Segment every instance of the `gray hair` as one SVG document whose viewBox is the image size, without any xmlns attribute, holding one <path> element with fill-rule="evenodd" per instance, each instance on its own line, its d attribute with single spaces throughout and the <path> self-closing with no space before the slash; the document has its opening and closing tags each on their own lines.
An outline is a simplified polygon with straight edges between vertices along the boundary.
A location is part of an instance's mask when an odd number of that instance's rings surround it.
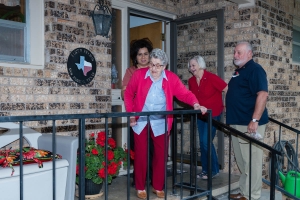
<svg viewBox="0 0 300 200">
<path fill-rule="evenodd" d="M 206 64 L 203 58 L 204 57 L 199 56 L 201 55 L 197 55 L 193 57 L 189 60 L 188 65 L 188 70 L 190 67 L 190 61 L 193 60 L 194 60 L 198 63 L 199 67 L 199 68 L 204 69 L 206 69 Z"/>
<path fill-rule="evenodd" d="M 245 41 L 240 41 L 242 42 L 238 42 L 236 46 L 241 45 L 239 44 L 244 44 L 246 46 L 247 50 L 251 51 L 253 54 L 253 48 L 251 44 L 249 42 Z"/>
<path fill-rule="evenodd" d="M 162 65 L 167 65 L 168 63 L 168 57 L 166 53 L 162 50 L 158 48 L 155 48 L 155 50 L 154 48 L 150 54 L 150 60 L 151 58 L 160 59 Z"/>
</svg>

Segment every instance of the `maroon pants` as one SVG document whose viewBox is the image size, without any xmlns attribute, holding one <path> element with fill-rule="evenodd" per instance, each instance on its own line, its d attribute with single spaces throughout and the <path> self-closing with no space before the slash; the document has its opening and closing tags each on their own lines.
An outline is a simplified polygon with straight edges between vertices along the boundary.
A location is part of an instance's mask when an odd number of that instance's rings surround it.
<svg viewBox="0 0 300 200">
<path fill-rule="evenodd" d="M 134 133 L 134 148 L 135 152 L 134 161 L 134 166 L 135 180 L 136 190 L 144 190 L 146 185 L 147 165 L 147 153 L 148 143 L 147 138 L 148 124 L 146 126 L 140 134 L 140 135 Z M 153 134 L 151 127 L 150 128 L 150 136 L 153 141 L 153 148 L 154 146 L 152 166 L 153 170 L 152 185 L 155 190 L 163 190 L 165 173 L 165 157 L 168 147 L 165 147 L 165 134 L 155 137 Z"/>
</svg>

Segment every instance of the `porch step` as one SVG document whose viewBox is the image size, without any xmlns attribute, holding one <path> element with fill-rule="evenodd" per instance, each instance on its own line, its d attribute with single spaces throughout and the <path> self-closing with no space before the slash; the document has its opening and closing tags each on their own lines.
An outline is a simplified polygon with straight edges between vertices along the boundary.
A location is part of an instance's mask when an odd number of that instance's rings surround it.
<svg viewBox="0 0 300 200">
<path fill-rule="evenodd" d="M 262 189 L 262 195 L 260 199 L 261 200 L 270 200 L 270 190 L 266 189 Z M 226 190 L 226 193 L 224 193 L 220 195 L 215 196 L 216 199 L 221 200 L 228 200 L 228 194 Z M 281 192 L 277 191 L 275 191 L 275 200 L 281 200 L 283 199 L 282 194 Z M 231 193 L 239 193 L 239 190 L 235 190 Z"/>
</svg>

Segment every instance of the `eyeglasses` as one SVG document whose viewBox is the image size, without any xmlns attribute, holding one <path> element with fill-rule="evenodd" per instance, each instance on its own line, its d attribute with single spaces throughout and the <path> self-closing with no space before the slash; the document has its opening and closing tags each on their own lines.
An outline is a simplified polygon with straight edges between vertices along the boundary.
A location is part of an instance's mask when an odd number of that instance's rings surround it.
<svg viewBox="0 0 300 200">
<path fill-rule="evenodd" d="M 155 64 L 154 64 L 151 62 L 149 63 L 151 68 L 152 68 L 156 67 L 154 68 L 159 69 L 165 66 L 166 65 L 160 65 L 159 63 Z"/>
</svg>

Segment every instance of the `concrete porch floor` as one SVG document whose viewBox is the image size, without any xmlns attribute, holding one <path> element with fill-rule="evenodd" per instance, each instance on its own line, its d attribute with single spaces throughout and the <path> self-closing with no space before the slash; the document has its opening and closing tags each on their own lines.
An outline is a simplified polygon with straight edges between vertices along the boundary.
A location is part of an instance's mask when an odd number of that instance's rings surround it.
<svg viewBox="0 0 300 200">
<path fill-rule="evenodd" d="M 121 175 L 114 179 L 113 180 L 111 185 L 108 185 L 108 199 L 111 200 L 127 199 L 127 175 Z M 228 191 L 228 173 L 224 173 L 220 170 L 220 175 L 216 177 L 212 180 L 213 194 L 215 197 L 223 194 Z M 180 188 L 177 186 L 175 190 L 176 194 L 173 194 L 172 185 L 172 178 L 168 173 L 167 184 L 167 199 L 174 200 L 181 199 Z M 231 190 L 235 191 L 238 187 L 239 176 L 235 175 L 231 175 Z M 189 171 L 189 164 L 184 164 L 183 171 L 183 182 L 186 183 L 189 179 L 190 174 Z M 197 179 L 197 186 L 202 189 L 207 188 L 207 180 Z M 130 199 L 138 199 L 136 195 L 136 191 L 134 187 L 130 187 Z M 152 193 L 152 188 L 150 185 L 148 194 L 150 194 L 149 199 L 154 200 L 158 200 L 155 194 Z M 183 195 L 182 193 L 183 198 L 190 195 L 190 191 L 186 189 L 183 189 Z M 105 200 L 105 193 L 100 197 L 94 197 L 96 198 L 90 197 L 89 199 L 101 200 Z M 177 173 L 177 185 L 180 181 L 180 173 Z M 201 168 L 200 166 L 197 172 L 200 172 Z M 132 181 L 132 178 L 130 178 L 130 185 Z M 74 200 L 79 200 L 76 196 Z M 105 189 L 103 185 L 102 191 Z M 167 171 L 170 172 L 169 168 L 169 166 Z M 179 170 L 179 165 L 178 168 Z"/>
<path fill-rule="evenodd" d="M 127 175 L 121 175 L 114 179 L 113 179 L 112 183 L 108 186 L 108 199 L 111 200 L 121 200 L 119 199 L 126 200 L 127 198 Z M 220 200 L 228 200 L 228 173 L 225 173 L 220 170 L 220 175 L 212 179 L 212 185 L 213 189 L 212 193 L 214 198 Z M 168 200 L 179 200 L 188 196 L 190 196 L 190 191 L 183 188 L 182 197 L 181 199 L 180 188 L 176 186 L 175 193 L 173 195 L 172 184 L 172 178 L 168 173 L 167 182 L 167 190 L 166 194 Z M 239 175 L 231 175 L 231 186 L 230 184 L 231 193 L 238 193 L 239 191 L 238 187 Z M 183 176 L 183 182 L 186 183 L 189 179 L 190 174 L 189 171 L 189 165 L 184 164 L 183 171 L 184 171 Z M 202 189 L 207 188 L 207 180 L 197 179 L 197 186 Z M 130 200 L 139 200 L 136 195 L 136 191 L 134 187 L 130 187 Z M 269 190 L 262 189 L 262 196 L 260 200 L 270 200 L 269 194 Z M 149 186 L 149 191 L 148 195 L 150 200 L 162 200 L 156 197 L 156 195 L 152 193 L 152 188 L 153 187 Z M 101 191 L 102 195 L 102 196 L 86 198 L 87 199 L 101 200 L 105 200 L 105 195 L 102 191 L 104 191 L 104 185 Z M 275 200 L 282 200 L 282 194 L 276 190 L 275 196 Z M 177 175 L 177 185 L 180 181 L 180 172 Z M 199 166 L 197 172 L 202 171 Z M 73 200 L 79 200 L 76 196 Z M 199 199 L 206 199 L 206 197 L 198 198 Z M 132 181 L 132 178 L 130 178 L 130 185 Z M 167 171 L 170 172 L 169 168 L 169 166 Z"/>
</svg>

